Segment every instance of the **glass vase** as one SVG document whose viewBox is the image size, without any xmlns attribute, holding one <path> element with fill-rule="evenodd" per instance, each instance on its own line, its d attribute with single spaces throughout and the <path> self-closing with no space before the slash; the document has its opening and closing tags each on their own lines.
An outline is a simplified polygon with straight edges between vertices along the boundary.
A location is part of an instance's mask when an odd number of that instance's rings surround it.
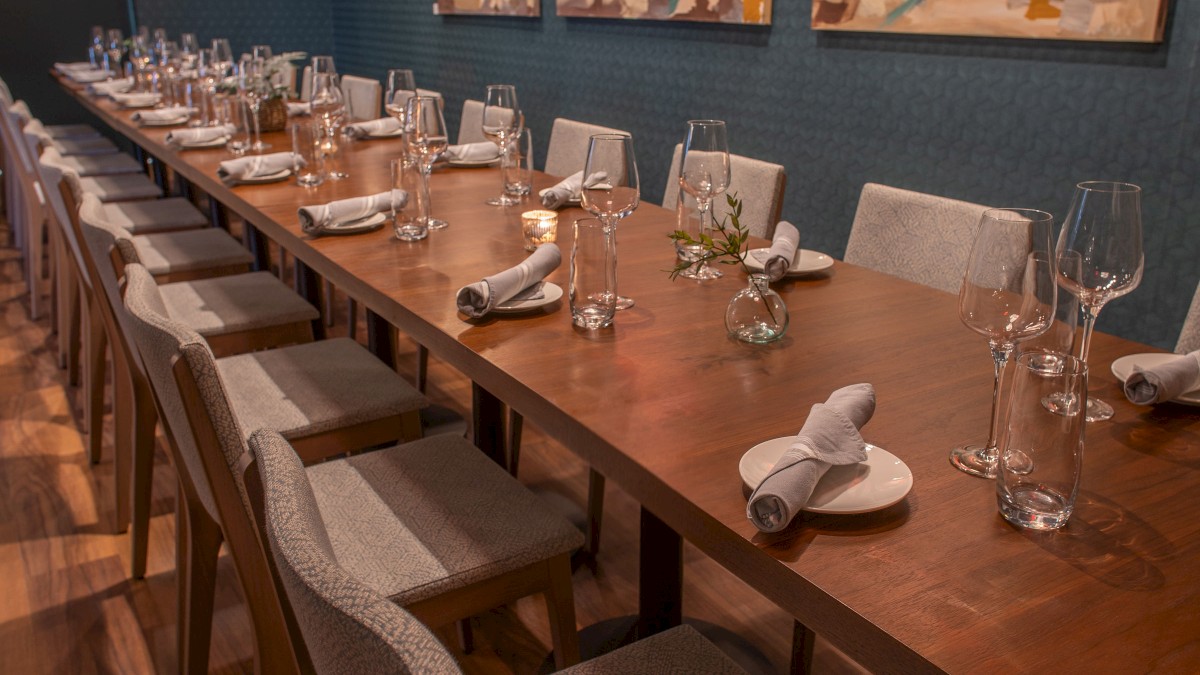
<svg viewBox="0 0 1200 675">
<path fill-rule="evenodd" d="M 729 334 L 740 341 L 757 344 L 770 343 L 783 337 L 789 324 L 789 316 L 787 308 L 781 297 L 769 287 L 769 278 L 764 274 L 750 274 L 747 288 L 740 291 L 732 298 L 726 310 L 725 321 Z"/>
</svg>

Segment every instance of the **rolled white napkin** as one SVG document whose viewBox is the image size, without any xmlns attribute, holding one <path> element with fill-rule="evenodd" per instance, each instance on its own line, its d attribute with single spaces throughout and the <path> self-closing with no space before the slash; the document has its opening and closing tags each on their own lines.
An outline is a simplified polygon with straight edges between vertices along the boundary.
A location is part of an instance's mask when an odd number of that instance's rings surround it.
<svg viewBox="0 0 1200 675">
<path fill-rule="evenodd" d="M 557 210 L 570 201 L 578 201 L 581 197 L 581 192 L 584 186 L 592 187 L 607 179 L 606 171 L 595 172 L 587 177 L 585 182 L 582 170 L 573 174 L 552 187 L 541 190 L 539 194 L 543 206 L 548 209 Z"/>
<path fill-rule="evenodd" d="M 407 192 L 397 189 L 368 196 L 344 199 L 321 205 L 304 206 L 299 209 L 299 217 L 302 229 L 306 233 L 319 236 L 338 224 L 359 220 L 390 209 L 394 198 L 398 209 L 407 202 Z"/>
<path fill-rule="evenodd" d="M 1124 391 L 1129 401 L 1139 405 L 1151 405 L 1172 400 L 1181 395 L 1200 388 L 1200 350 L 1179 356 L 1152 368 L 1143 369 L 1139 366 L 1134 366 L 1133 371 L 1124 384 Z"/>
<path fill-rule="evenodd" d="M 783 530 L 806 504 L 818 482 L 831 466 L 858 463 L 866 460 L 865 442 L 859 431 L 870 419 L 875 409 L 875 392 L 872 385 L 865 383 L 844 387 L 833 392 L 825 403 L 814 405 L 795 441 L 752 494 L 747 505 L 747 516 L 761 532 L 774 532 Z"/>
<path fill-rule="evenodd" d="M 797 227 L 786 221 L 780 221 L 776 227 L 771 247 L 767 251 L 755 250 L 750 253 L 754 258 L 763 264 L 764 270 L 771 281 L 776 281 L 783 277 L 791 266 L 799 249 L 800 235 Z"/>
<path fill-rule="evenodd" d="M 66 74 L 73 72 L 91 70 L 95 68 L 90 62 L 78 61 L 80 62 L 54 62 L 53 67 L 60 72 Z"/>
<path fill-rule="evenodd" d="M 167 143 L 180 145 L 205 143 L 219 139 L 229 139 L 236 131 L 236 127 L 227 124 L 213 127 L 204 127 L 181 129 L 175 129 L 169 132 L 165 139 Z"/>
<path fill-rule="evenodd" d="M 132 115 L 133 120 L 139 122 L 164 122 L 185 119 L 195 112 L 194 108 L 176 105 L 153 110 L 146 110 L 137 112 Z"/>
<path fill-rule="evenodd" d="M 304 164 L 303 159 L 295 156 L 293 152 L 281 152 L 264 155 L 249 156 L 221 162 L 217 172 L 222 181 L 228 185 L 232 185 L 239 182 L 273 175 L 285 170 L 292 170 L 295 163 Z"/>
<path fill-rule="evenodd" d="M 527 300 L 545 297 L 542 291 L 543 279 L 561 264 L 561 252 L 555 243 L 543 243 L 531 255 L 518 265 L 464 287 L 458 291 L 456 300 L 459 311 L 472 318 L 482 317 L 498 305 L 512 299 Z"/>
<path fill-rule="evenodd" d="M 96 83 L 107 80 L 108 74 L 106 70 L 92 69 L 83 69 L 66 72 L 66 76 L 70 79 L 77 83 Z"/>
<path fill-rule="evenodd" d="M 119 93 L 115 92 L 109 95 L 115 101 L 119 104 L 126 107 L 144 107 L 156 104 L 161 100 L 161 95 L 156 93 L 145 93 L 141 92 L 135 93 Z"/>
<path fill-rule="evenodd" d="M 400 121 L 392 117 L 386 117 L 378 119 L 350 124 L 345 127 L 347 133 L 356 138 L 365 138 L 375 135 L 391 134 L 400 131 L 401 127 Z"/>
<path fill-rule="evenodd" d="M 131 77 L 127 77 L 104 82 L 99 82 L 89 85 L 87 89 L 93 95 L 109 96 L 116 93 L 124 93 L 129 91 L 134 86 L 134 79 Z"/>
<path fill-rule="evenodd" d="M 449 146 L 443 154 L 443 159 L 450 162 L 481 162 L 498 160 L 500 156 L 498 145 L 490 142 L 485 141 Z"/>
<path fill-rule="evenodd" d="M 310 103 L 302 101 L 286 101 L 287 113 L 288 117 L 311 115 L 311 107 Z"/>
</svg>

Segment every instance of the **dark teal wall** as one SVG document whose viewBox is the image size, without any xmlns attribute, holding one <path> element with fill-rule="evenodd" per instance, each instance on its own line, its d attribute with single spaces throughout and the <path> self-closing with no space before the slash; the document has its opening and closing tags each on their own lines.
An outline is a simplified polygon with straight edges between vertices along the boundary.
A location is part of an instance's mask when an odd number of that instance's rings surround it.
<svg viewBox="0 0 1200 675">
<path fill-rule="evenodd" d="M 164 27 L 173 37 L 182 32 L 194 32 L 205 47 L 213 38 L 228 38 L 235 56 L 248 51 L 254 44 L 270 44 L 275 51 L 304 51 L 314 54 L 330 54 L 334 44 L 330 0 L 177 0 L 134 0 L 139 23 L 153 28 Z"/>
</svg>

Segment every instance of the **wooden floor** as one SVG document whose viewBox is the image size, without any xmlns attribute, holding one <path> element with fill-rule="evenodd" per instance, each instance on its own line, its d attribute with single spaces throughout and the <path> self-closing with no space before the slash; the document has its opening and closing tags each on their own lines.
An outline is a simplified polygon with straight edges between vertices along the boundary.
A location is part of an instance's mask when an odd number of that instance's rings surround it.
<svg viewBox="0 0 1200 675">
<path fill-rule="evenodd" d="M 0 248 L 0 673 L 170 673 L 175 671 L 174 476 L 160 440 L 154 479 L 153 515 L 147 577 L 139 582 L 128 579 L 129 535 L 115 533 L 111 417 L 105 418 L 103 461 L 91 466 L 85 458 L 79 394 L 56 364 L 57 340 L 46 318 L 30 321 L 19 253 L 12 248 Z M 792 621 L 775 605 L 689 546 L 685 551 L 685 614 L 735 632 L 762 654 L 761 672 L 786 672 L 790 652 Z M 577 619 L 581 628 L 636 612 L 638 505 L 616 485 L 608 484 L 602 548 L 596 571 L 581 567 L 574 576 Z M 438 630 L 467 673 L 536 673 L 549 651 L 550 633 L 540 595 L 473 619 L 477 645 L 470 655 L 461 654 L 449 630 Z M 586 492 L 587 466 L 530 424 L 525 426 L 520 479 L 561 510 L 578 514 Z M 222 556 L 210 669 L 221 674 L 250 672 L 252 648 L 249 623 L 231 562 Z M 429 395 L 436 402 L 465 414 L 471 397 L 469 380 L 434 360 L 431 364 Z M 830 673 L 861 672 L 820 640 L 813 671 Z M 398 370 L 411 378 L 416 347 L 402 339 Z M 333 334 L 345 333 L 344 297 Z M 0 243 L 11 240 L 0 222 Z"/>
</svg>

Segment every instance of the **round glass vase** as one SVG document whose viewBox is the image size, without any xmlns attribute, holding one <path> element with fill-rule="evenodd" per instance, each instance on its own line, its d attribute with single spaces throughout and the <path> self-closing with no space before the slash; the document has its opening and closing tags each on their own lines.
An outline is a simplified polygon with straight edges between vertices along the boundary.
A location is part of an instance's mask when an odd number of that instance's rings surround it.
<svg viewBox="0 0 1200 675">
<path fill-rule="evenodd" d="M 747 288 L 740 291 L 732 298 L 726 310 L 725 321 L 729 335 L 741 341 L 756 344 L 770 343 L 783 337 L 789 324 L 789 316 L 787 308 L 781 297 L 769 287 L 769 278 L 764 274 L 750 274 Z"/>
</svg>

